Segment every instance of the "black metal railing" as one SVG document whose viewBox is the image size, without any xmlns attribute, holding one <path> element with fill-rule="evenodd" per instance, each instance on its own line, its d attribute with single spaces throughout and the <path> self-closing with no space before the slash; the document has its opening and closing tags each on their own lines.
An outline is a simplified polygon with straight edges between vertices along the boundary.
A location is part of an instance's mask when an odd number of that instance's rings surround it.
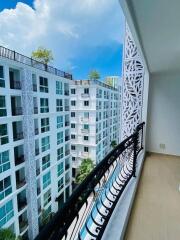
<svg viewBox="0 0 180 240">
<path fill-rule="evenodd" d="M 44 64 L 43 63 L 28 57 L 11 50 L 2 46 L 0 46 L 0 56 L 6 58 L 10 59 L 11 60 L 16 61 L 29 66 L 45 71 L 58 76 L 72 80 L 72 74 L 67 73 L 63 71 L 57 69 L 51 66 Z"/>
<path fill-rule="evenodd" d="M 101 239 L 104 231 L 115 207 L 124 190 L 132 177 L 136 177 L 136 168 L 138 155 L 143 148 L 143 129 L 144 123 L 141 123 L 136 129 L 134 133 L 122 142 L 111 151 L 94 169 L 87 177 L 74 191 L 66 202 L 54 216 L 48 224 L 44 227 L 35 240 L 59 240 L 63 239 L 74 240 L 76 239 L 81 240 L 86 239 L 83 237 L 87 235 L 87 239 Z"/>
</svg>

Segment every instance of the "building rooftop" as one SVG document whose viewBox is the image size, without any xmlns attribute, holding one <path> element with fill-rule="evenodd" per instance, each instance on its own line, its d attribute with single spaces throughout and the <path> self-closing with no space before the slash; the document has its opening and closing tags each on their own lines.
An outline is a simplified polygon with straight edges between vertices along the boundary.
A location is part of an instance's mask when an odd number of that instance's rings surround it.
<svg viewBox="0 0 180 240">
<path fill-rule="evenodd" d="M 110 89 L 116 91 L 118 91 L 118 89 L 111 86 L 99 80 L 76 80 L 75 83 L 77 85 L 89 85 L 94 84 Z"/>
<path fill-rule="evenodd" d="M 51 66 L 43 64 L 43 63 L 28 57 L 14 51 L 9 49 L 2 46 L 0 46 L 0 57 L 6 58 L 12 60 L 29 66 L 34 68 L 42 70 L 55 75 L 58 76 L 72 80 L 73 79 L 72 74 L 70 74 L 66 72 L 60 70 Z"/>
</svg>

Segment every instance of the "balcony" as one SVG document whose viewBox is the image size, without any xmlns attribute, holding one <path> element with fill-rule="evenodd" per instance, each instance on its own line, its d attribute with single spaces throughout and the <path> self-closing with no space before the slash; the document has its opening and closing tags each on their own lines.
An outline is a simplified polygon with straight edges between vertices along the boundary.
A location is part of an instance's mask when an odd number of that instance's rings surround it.
<svg viewBox="0 0 180 240">
<path fill-rule="evenodd" d="M 69 106 L 65 106 L 65 111 L 70 111 L 70 107 Z"/>
<path fill-rule="evenodd" d="M 70 150 L 69 149 L 65 151 L 65 156 L 68 156 L 70 154 Z"/>
<path fill-rule="evenodd" d="M 33 84 L 33 91 L 36 92 L 37 92 L 37 84 Z"/>
<path fill-rule="evenodd" d="M 18 116 L 23 114 L 22 107 L 16 107 L 12 108 L 12 116 Z"/>
<path fill-rule="evenodd" d="M 65 96 L 69 96 L 69 90 L 65 90 L 64 93 Z"/>
<path fill-rule="evenodd" d="M 65 122 L 65 127 L 66 127 L 70 126 L 70 122 L 68 121 Z"/>
<path fill-rule="evenodd" d="M 70 136 L 68 135 L 69 136 L 65 136 L 65 142 L 69 141 L 70 140 Z"/>
<path fill-rule="evenodd" d="M 82 98 L 86 98 L 90 97 L 90 94 L 86 93 L 82 93 L 81 96 Z"/>
<path fill-rule="evenodd" d="M 81 132 L 85 134 L 88 134 L 89 133 L 89 129 L 81 129 Z"/>
<path fill-rule="evenodd" d="M 10 86 L 11 89 L 15 89 L 20 90 L 21 88 L 20 73 L 20 71 L 19 70 L 10 68 L 9 70 Z"/>
<path fill-rule="evenodd" d="M 26 184 L 25 175 L 25 170 L 26 169 L 22 168 L 17 171 L 16 172 L 16 188 L 18 189 L 22 187 Z"/>
<path fill-rule="evenodd" d="M 15 157 L 15 166 L 22 164 L 25 160 L 24 155 L 19 156 Z"/>
<path fill-rule="evenodd" d="M 62 208 L 57 212 L 52 220 L 53 224 L 50 224 L 42 230 L 36 240 L 40 240 L 45 238 L 56 236 L 56 231 L 53 225 L 58 224 L 57 230 L 59 239 L 63 239 L 67 235 L 67 239 L 75 240 L 78 236 L 82 239 L 101 239 L 109 219 L 116 205 L 128 183 L 136 174 L 136 166 L 138 157 L 143 148 L 143 124 L 140 124 L 137 128 L 134 134 L 127 138 L 109 153 L 95 168 L 88 176 L 74 191 L 70 199 L 63 208 Z M 68 174 L 66 176 L 65 182 L 68 183 L 69 179 Z M 59 216 L 63 216 L 59 222 Z M 121 159 L 120 163 L 117 159 Z M 54 220 L 58 218 L 58 221 Z M 96 231 L 97 227 L 99 231 Z M 83 218 L 82 216 L 87 216 Z M 73 229 L 73 232 L 70 230 Z"/>
<path fill-rule="evenodd" d="M 35 128 L 35 135 L 38 135 L 39 133 L 39 129 L 37 128 Z"/>
<path fill-rule="evenodd" d="M 38 107 L 34 107 L 34 114 L 38 114 Z"/>
</svg>

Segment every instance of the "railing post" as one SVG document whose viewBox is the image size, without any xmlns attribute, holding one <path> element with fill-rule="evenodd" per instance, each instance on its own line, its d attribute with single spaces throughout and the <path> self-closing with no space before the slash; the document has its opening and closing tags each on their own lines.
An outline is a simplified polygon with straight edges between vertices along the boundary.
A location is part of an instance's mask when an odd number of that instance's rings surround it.
<svg viewBox="0 0 180 240">
<path fill-rule="evenodd" d="M 134 140 L 134 147 L 133 151 L 134 149 L 133 158 L 133 177 L 136 177 L 136 173 L 137 161 L 137 151 L 138 137 L 138 131 L 136 131 L 133 138 Z"/>
</svg>

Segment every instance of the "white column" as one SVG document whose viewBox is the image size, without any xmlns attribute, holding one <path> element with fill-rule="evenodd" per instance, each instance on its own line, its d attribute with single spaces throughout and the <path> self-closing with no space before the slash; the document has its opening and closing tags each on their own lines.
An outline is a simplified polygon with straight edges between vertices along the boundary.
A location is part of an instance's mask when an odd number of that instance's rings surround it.
<svg viewBox="0 0 180 240">
<path fill-rule="evenodd" d="M 25 69 L 21 71 L 22 93 L 22 99 L 23 117 L 23 121 L 24 143 L 25 166 L 27 186 L 27 195 L 28 211 L 27 209 L 29 228 L 29 237 L 30 239 L 34 239 L 36 235 L 37 235 L 39 231 L 38 224 L 38 215 L 37 198 L 36 175 L 36 170 L 35 149 L 34 130 L 33 107 L 33 102 L 32 79 L 32 74 L 30 70 L 25 70 Z"/>
</svg>

